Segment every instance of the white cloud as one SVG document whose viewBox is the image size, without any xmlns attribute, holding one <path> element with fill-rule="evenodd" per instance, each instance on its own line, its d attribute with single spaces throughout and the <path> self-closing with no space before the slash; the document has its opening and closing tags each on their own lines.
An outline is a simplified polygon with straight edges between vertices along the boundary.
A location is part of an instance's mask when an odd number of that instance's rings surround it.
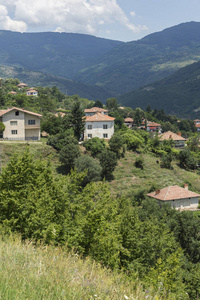
<svg viewBox="0 0 200 300">
<path fill-rule="evenodd" d="M 3 5 L 0 4 L 0 28 L 5 30 L 18 31 L 23 32 L 27 30 L 27 26 L 26 26 L 25 22 L 21 21 L 13 20 L 8 14 L 7 8 Z"/>
<path fill-rule="evenodd" d="M 136 16 L 136 13 L 133 11 L 131 11 L 130 14 L 133 18 L 134 17 Z"/>
<path fill-rule="evenodd" d="M 74 32 L 94 34 L 98 34 L 102 27 L 106 27 L 105 31 L 109 30 L 109 26 L 117 23 L 134 32 L 145 30 L 146 28 L 142 26 L 136 26 L 130 22 L 124 11 L 120 7 L 115 0 L 33 0 L 0 0 L 0 5 L 2 8 L 2 12 L 0 11 L 0 19 L 3 14 L 3 20 L 1 20 L 0 27 L 12 29 L 20 31 L 30 30 L 31 28 L 38 29 L 38 31 L 44 31 L 48 28 L 55 31 L 62 32 L 62 31 L 69 32 Z M 134 12 L 131 12 L 132 17 Z"/>
</svg>

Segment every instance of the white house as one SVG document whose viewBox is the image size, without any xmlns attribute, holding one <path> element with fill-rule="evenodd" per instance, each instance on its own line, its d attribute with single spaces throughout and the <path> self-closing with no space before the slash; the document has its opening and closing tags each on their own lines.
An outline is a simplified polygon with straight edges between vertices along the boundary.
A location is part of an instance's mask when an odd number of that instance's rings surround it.
<svg viewBox="0 0 200 300">
<path fill-rule="evenodd" d="M 185 147 L 186 139 L 182 137 L 180 132 L 177 134 L 170 131 L 168 131 L 160 135 L 159 136 L 161 142 L 165 140 L 173 140 L 174 144 L 174 146 L 178 148 L 182 148 Z"/>
<path fill-rule="evenodd" d="M 114 122 L 115 118 L 109 116 L 103 113 L 99 112 L 98 113 L 88 116 L 85 117 L 85 123 L 84 140 L 96 137 L 107 139 L 110 139 L 114 133 Z"/>
<path fill-rule="evenodd" d="M 42 115 L 22 109 L 14 107 L 13 107 L 6 110 L 0 110 L 0 122 L 3 122 L 5 126 L 5 130 L 4 131 L 0 133 L 0 138 L 2 138 L 6 140 L 40 140 L 40 120 L 42 116 Z"/>
<path fill-rule="evenodd" d="M 160 204 L 164 203 L 168 203 L 172 206 L 170 207 L 181 210 L 194 210 L 198 208 L 200 194 L 198 194 L 194 192 L 188 190 L 188 184 L 184 184 L 184 188 L 182 188 L 176 185 L 174 186 L 170 186 L 147 194 L 147 196 L 154 198 L 158 200 Z"/>
<path fill-rule="evenodd" d="M 37 97 L 38 96 L 38 92 L 32 88 L 30 89 L 28 89 L 26 93 L 27 96 L 36 96 Z"/>
</svg>

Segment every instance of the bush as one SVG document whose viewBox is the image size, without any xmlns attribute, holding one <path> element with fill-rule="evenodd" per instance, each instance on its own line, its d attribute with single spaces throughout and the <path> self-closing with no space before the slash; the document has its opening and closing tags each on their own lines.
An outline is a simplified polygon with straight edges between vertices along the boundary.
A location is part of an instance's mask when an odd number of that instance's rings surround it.
<svg viewBox="0 0 200 300">
<path fill-rule="evenodd" d="M 102 168 L 102 178 L 105 178 L 106 180 L 110 180 L 114 177 L 113 176 L 112 174 L 115 169 L 115 168 L 117 165 L 117 158 L 116 153 L 113 152 L 109 150 L 105 149 L 98 157 L 100 161 L 100 164 Z"/>
<path fill-rule="evenodd" d="M 144 168 L 144 160 L 142 156 L 140 156 L 136 158 L 135 162 L 135 166 L 136 168 L 140 168 L 142 171 Z"/>
<path fill-rule="evenodd" d="M 97 137 L 90 139 L 84 142 L 83 145 L 86 149 L 86 150 L 91 152 L 91 155 L 95 157 L 105 149 L 105 142 L 104 140 Z"/>
<path fill-rule="evenodd" d="M 82 172 L 87 171 L 87 172 L 84 179 L 83 180 L 83 186 L 87 185 L 90 182 L 95 181 L 99 181 L 101 178 L 102 167 L 100 166 L 100 162 L 97 160 L 89 156 L 86 155 L 78 157 L 75 163 L 75 166 L 77 170 L 79 173 Z"/>
<path fill-rule="evenodd" d="M 164 154 L 161 158 L 161 164 L 160 164 L 162 168 L 172 169 L 170 168 L 172 168 L 171 164 L 172 160 L 172 156 L 171 153 L 166 153 L 168 154 Z"/>
<path fill-rule="evenodd" d="M 72 169 L 74 169 L 75 165 L 75 161 L 80 155 L 80 153 L 79 146 L 73 143 L 70 143 L 66 145 L 61 149 L 59 157 L 60 160 L 63 165 L 64 166 L 67 173 Z"/>
</svg>

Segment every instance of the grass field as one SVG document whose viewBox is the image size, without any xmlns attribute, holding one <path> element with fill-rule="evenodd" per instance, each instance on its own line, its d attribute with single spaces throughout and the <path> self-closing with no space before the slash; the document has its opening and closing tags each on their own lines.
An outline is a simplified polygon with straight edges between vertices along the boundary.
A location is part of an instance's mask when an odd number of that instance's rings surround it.
<svg viewBox="0 0 200 300">
<path fill-rule="evenodd" d="M 45 246 L 35 247 L 30 241 L 22 244 L 19 238 L 8 239 L 1 238 L 0 247 L 0 299 L 7 300 L 22 300 L 27 299 L 36 300 L 40 299 L 47 300 L 63 299 L 76 300 L 92 300 L 97 299 L 108 300 L 106 299 L 119 300 L 131 299 L 137 300 L 150 299 L 161 299 L 150 295 L 151 291 L 143 292 L 140 283 L 136 281 L 134 282 L 127 279 L 125 275 L 112 272 L 107 269 L 102 267 L 88 258 L 83 260 L 76 255 L 68 252 L 60 248 L 56 248 L 49 246 Z"/>
</svg>

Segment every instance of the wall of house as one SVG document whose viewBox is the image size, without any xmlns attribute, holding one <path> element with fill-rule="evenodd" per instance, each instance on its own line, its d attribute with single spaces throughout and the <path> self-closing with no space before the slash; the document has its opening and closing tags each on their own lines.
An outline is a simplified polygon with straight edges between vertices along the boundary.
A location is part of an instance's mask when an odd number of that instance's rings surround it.
<svg viewBox="0 0 200 300">
<path fill-rule="evenodd" d="M 13 140 L 28 140 L 32 139 L 35 140 L 39 140 L 40 138 L 40 118 L 36 116 L 20 111 L 18 111 L 20 115 L 16 115 L 17 110 L 13 110 L 3 115 L 3 119 L 2 120 L 4 124 L 6 127 L 4 132 L 3 133 L 3 137 L 4 139 Z M 35 120 L 35 124 L 31 125 L 28 124 L 28 120 Z"/>
<path fill-rule="evenodd" d="M 4 132 L 3 133 L 3 137 L 4 139 L 15 140 L 24 140 L 25 138 L 25 134 L 24 127 L 25 119 L 24 112 L 19 111 L 19 115 L 17 115 L 15 114 L 17 110 L 13 110 L 3 115 L 3 122 L 5 126 L 6 127 Z M 18 123 L 16 125 L 12 125 L 14 120 L 15 121 Z M 17 130 L 17 134 L 13 134 L 15 130 L 16 132 Z"/>
<path fill-rule="evenodd" d="M 88 139 L 89 138 L 88 135 L 92 134 L 92 137 L 90 138 L 98 137 L 101 138 L 110 139 L 114 133 L 114 121 L 110 121 L 94 122 L 88 122 L 90 121 L 86 122 L 85 127 L 84 136 L 84 140 Z M 103 125 L 107 125 L 107 129 L 103 129 Z M 91 125 L 92 127 L 92 129 L 88 129 L 88 125 Z M 104 134 L 107 134 L 107 137 L 104 137 Z"/>
<path fill-rule="evenodd" d="M 168 201 L 159 201 L 159 203 L 169 203 L 171 206 L 172 207 L 176 209 L 197 209 L 199 204 L 199 200 L 198 197 L 194 197 L 192 198 L 179 199 Z"/>
</svg>

